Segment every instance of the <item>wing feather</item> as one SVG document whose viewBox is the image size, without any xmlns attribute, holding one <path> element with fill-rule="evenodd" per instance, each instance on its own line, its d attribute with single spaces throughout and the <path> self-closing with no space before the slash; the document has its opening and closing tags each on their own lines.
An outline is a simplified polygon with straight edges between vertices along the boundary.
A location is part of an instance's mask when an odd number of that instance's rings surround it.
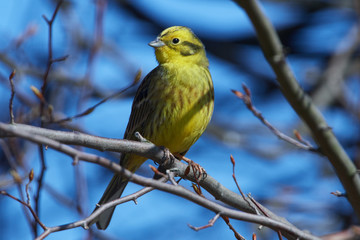
<svg viewBox="0 0 360 240">
<path fill-rule="evenodd" d="M 145 124 L 150 124 L 148 120 L 152 118 L 150 116 L 155 110 L 155 104 L 151 104 L 149 100 L 149 91 L 151 91 L 150 86 L 152 81 L 156 81 L 159 70 L 159 67 L 157 67 L 148 74 L 144 79 L 140 85 L 137 91 L 133 102 L 131 114 L 128 123 L 124 136 L 124 139 L 134 139 L 134 134 L 137 130 L 143 135 L 144 133 L 140 131 L 146 128 Z"/>
</svg>

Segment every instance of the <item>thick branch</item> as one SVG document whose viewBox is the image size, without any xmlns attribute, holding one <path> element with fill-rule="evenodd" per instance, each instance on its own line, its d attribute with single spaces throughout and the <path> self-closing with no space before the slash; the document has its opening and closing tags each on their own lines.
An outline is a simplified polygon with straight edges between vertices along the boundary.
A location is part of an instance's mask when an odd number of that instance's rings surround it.
<svg viewBox="0 0 360 240">
<path fill-rule="evenodd" d="M 136 154 L 151 159 L 160 164 L 164 164 L 164 160 L 166 157 L 163 150 L 151 143 L 131 141 L 129 140 L 104 138 L 76 132 L 69 132 L 53 130 L 38 127 L 22 124 L 8 124 L 0 123 L 0 138 L 7 137 L 23 137 L 18 133 L 25 132 L 32 135 L 45 137 L 63 143 L 73 145 L 77 145 L 103 151 L 109 151 Z M 243 200 L 241 196 L 229 190 L 222 185 L 210 176 L 208 175 L 204 180 L 200 182 L 202 187 L 205 189 L 217 199 L 229 205 L 246 212 L 254 213 L 253 208 L 248 205 L 248 203 Z M 191 170 L 188 174 L 185 174 L 187 165 L 179 161 L 175 161 L 167 167 L 177 169 L 180 176 L 191 181 L 196 181 L 196 178 Z"/>
<path fill-rule="evenodd" d="M 318 109 L 313 103 L 309 96 L 305 93 L 296 80 L 292 71 L 285 58 L 280 40 L 274 28 L 261 9 L 257 0 L 236 0 L 234 1 L 245 10 L 249 17 L 256 31 L 260 45 L 266 58 L 276 75 L 281 90 L 288 101 L 296 112 L 305 122 L 311 131 L 322 152 L 327 156 L 334 168 L 347 193 L 348 199 L 355 211 L 358 217 L 360 217 L 360 177 L 356 170 L 355 166 L 335 136 Z"/>
<path fill-rule="evenodd" d="M 0 137 L 20 137 L 38 143 L 46 145 L 72 156 L 77 159 L 99 164 L 112 170 L 120 171 L 124 171 L 119 165 L 99 156 L 89 154 L 78 151 L 66 145 L 58 143 L 60 142 L 103 150 L 130 153 L 134 153 L 151 159 L 163 165 L 165 154 L 163 150 L 150 143 L 137 142 L 125 140 L 121 140 L 98 137 L 80 133 L 66 132 L 52 130 L 20 124 L 8 124 L 0 123 Z M 233 192 L 223 186 L 209 175 L 205 179 L 200 181 L 200 185 L 217 199 L 237 209 L 251 213 L 256 213 L 255 209 L 248 204 L 240 195 Z M 178 175 L 191 181 L 196 181 L 192 171 L 186 174 L 187 165 L 179 161 L 175 161 L 166 166 L 172 169 L 177 169 Z M 269 217 L 266 221 L 270 220 L 281 224 L 275 226 L 276 230 L 282 224 L 297 231 L 302 232 L 282 218 L 269 211 L 269 210 L 262 206 L 262 208 Z M 235 214 L 236 210 L 230 210 L 221 206 L 208 208 L 218 213 L 220 212 L 228 217 L 238 219 L 239 215 Z M 192 201 L 202 206 L 204 198 L 197 196 L 203 200 L 194 201 L 192 195 L 181 195 L 176 191 L 171 192 Z M 169 192 L 169 187 L 159 186 L 153 186 L 161 190 Z M 285 235 L 289 239 L 297 239 L 297 237 L 291 234 Z M 131 177 L 131 181 L 140 184 L 133 177 Z M 257 222 L 261 218 L 254 220 L 251 222 Z M 252 214 L 251 216 L 261 217 L 263 216 L 256 216 Z M 146 184 L 141 184 L 147 186 Z"/>
<path fill-rule="evenodd" d="M 111 170 L 122 174 L 128 178 L 133 182 L 145 186 L 150 186 L 163 191 L 174 194 L 183 198 L 187 199 L 216 213 L 231 218 L 261 224 L 274 229 L 283 231 L 291 235 L 291 239 L 296 239 L 300 238 L 302 239 L 317 240 L 318 238 L 298 229 L 290 224 L 289 223 L 276 220 L 263 216 L 241 212 L 237 210 L 233 210 L 223 206 L 215 202 L 211 201 L 192 192 L 179 185 L 174 185 L 168 184 L 149 178 L 142 177 L 127 170 L 105 158 L 92 154 L 85 153 L 46 137 L 35 135 L 25 131 L 20 131 L 16 129 L 16 125 L 13 125 L 0 123 L 0 129 L 13 134 L 17 136 L 39 144 L 43 144 L 69 155 L 76 159 L 98 164 Z M 182 163 L 180 164 L 174 164 L 175 166 L 186 165 Z M 178 171 L 184 173 L 180 168 Z M 242 199 L 240 195 L 238 200 Z M 181 162 L 175 161 L 177 163 Z M 189 175 L 193 173 L 190 172 Z"/>
</svg>

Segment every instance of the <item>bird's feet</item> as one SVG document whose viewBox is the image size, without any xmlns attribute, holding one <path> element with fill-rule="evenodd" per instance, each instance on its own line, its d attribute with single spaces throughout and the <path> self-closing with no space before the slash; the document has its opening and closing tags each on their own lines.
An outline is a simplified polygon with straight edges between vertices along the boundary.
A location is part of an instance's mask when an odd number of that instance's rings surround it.
<svg viewBox="0 0 360 240">
<path fill-rule="evenodd" d="M 163 165 L 166 169 L 166 167 L 172 165 L 174 163 L 175 159 L 174 155 L 171 153 L 169 149 L 163 146 L 160 146 L 160 148 L 164 151 L 164 155 L 162 159 L 162 163 L 159 165 Z"/>
<path fill-rule="evenodd" d="M 192 170 L 193 171 L 196 182 L 198 183 L 206 178 L 207 174 L 205 170 L 205 169 L 195 162 L 190 159 L 186 157 L 181 155 L 182 154 L 174 154 L 175 156 L 181 160 L 183 160 L 188 163 L 188 166 L 185 172 L 185 176 L 189 174 L 190 170 Z"/>
</svg>

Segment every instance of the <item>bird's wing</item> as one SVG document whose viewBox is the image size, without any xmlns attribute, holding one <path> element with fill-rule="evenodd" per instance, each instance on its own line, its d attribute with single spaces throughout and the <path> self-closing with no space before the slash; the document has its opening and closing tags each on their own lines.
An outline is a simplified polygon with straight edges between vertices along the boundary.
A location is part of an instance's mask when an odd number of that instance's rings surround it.
<svg viewBox="0 0 360 240">
<path fill-rule="evenodd" d="M 137 91 L 132 105 L 132 108 L 128 124 L 124 135 L 124 139 L 134 139 L 134 134 L 137 130 L 143 135 L 143 131 L 147 128 L 146 124 L 152 124 L 148 121 L 151 119 L 150 115 L 154 113 L 156 106 L 149 101 L 149 93 L 151 82 L 156 80 L 160 71 L 159 67 L 154 69 L 144 78 Z"/>
</svg>

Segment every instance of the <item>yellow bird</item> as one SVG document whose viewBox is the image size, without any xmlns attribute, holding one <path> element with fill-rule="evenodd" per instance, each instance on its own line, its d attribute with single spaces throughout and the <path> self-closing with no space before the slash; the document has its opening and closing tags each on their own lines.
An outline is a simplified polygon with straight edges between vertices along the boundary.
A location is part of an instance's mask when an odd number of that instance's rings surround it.
<svg viewBox="0 0 360 240">
<path fill-rule="evenodd" d="M 139 132 L 142 136 L 158 146 L 163 146 L 169 149 L 171 153 L 184 155 L 199 138 L 205 130 L 211 118 L 213 111 L 214 93 L 212 79 L 207 65 L 209 65 L 204 46 L 200 40 L 189 28 L 181 26 L 173 26 L 165 30 L 153 41 L 148 44 L 155 49 L 155 54 L 159 65 L 145 77 L 138 89 L 133 102 L 130 118 L 123 138 L 135 140 L 134 133 Z M 98 204 L 104 204 L 120 197 L 129 180 L 119 174 L 115 174 Z M 144 162 L 146 158 L 131 154 L 122 154 L 119 164 L 134 173 Z M 98 229 L 107 229 L 115 208 L 106 209 L 95 221 Z"/>
</svg>

